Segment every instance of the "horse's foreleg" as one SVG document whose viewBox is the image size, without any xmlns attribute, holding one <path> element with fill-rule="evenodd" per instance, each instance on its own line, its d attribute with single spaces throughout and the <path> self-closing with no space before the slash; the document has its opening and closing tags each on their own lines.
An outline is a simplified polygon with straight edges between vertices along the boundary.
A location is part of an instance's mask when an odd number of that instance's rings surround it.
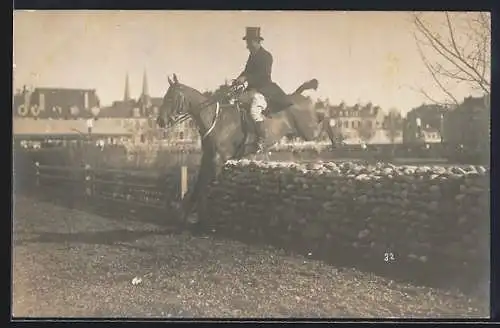
<svg viewBox="0 0 500 328">
<path fill-rule="evenodd" d="M 220 155 L 216 154 L 210 158 L 210 162 L 207 166 L 207 175 L 203 178 L 206 178 L 201 186 L 200 190 L 199 205 L 198 209 L 200 213 L 207 214 L 207 201 L 208 191 L 207 187 L 214 181 L 216 180 L 222 170 L 224 163 L 224 159 Z"/>
<path fill-rule="evenodd" d="M 190 215 L 197 207 L 199 200 L 200 191 L 202 190 L 206 180 L 209 173 L 209 166 L 211 163 L 211 157 L 204 153 L 202 156 L 201 162 L 196 180 L 193 189 L 188 191 L 184 198 L 182 202 L 182 218 L 184 222 Z"/>
<path fill-rule="evenodd" d="M 184 196 L 184 197 L 181 202 L 181 217 L 182 221 L 186 221 L 187 219 L 194 209 L 194 205 L 196 204 L 198 196 L 199 184 L 201 172 L 199 170 L 196 181 L 192 189 L 190 188 Z"/>
</svg>

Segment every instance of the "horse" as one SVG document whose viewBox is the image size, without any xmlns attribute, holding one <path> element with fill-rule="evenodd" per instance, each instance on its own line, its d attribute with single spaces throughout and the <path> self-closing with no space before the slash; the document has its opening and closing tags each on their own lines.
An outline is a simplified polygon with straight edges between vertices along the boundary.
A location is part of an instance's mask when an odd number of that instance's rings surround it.
<svg viewBox="0 0 500 328">
<path fill-rule="evenodd" d="M 203 221 L 200 217 L 206 207 L 206 187 L 217 178 L 227 160 L 247 158 L 256 154 L 257 150 L 254 144 L 255 133 L 253 120 L 249 119 L 247 110 L 241 108 L 238 101 L 229 105 L 220 105 L 220 101 L 210 99 L 199 91 L 179 82 L 177 75 L 173 73 L 173 80 L 168 77 L 169 86 L 158 111 L 157 124 L 162 128 L 169 128 L 189 116 L 196 125 L 201 137 L 202 156 L 198 175 L 193 189 L 184 198 L 181 208 L 182 214 L 182 221 L 200 225 Z M 271 145 L 277 142 L 284 136 L 291 134 L 297 135 L 306 141 L 315 141 L 325 130 L 333 144 L 336 138 L 330 125 L 329 117 L 318 118 L 313 102 L 301 93 L 307 90 L 312 89 L 316 90 L 318 86 L 318 80 L 314 79 L 301 84 L 293 93 L 287 95 L 293 105 L 279 111 L 274 111 L 270 108 L 266 110 L 265 128 L 266 132 L 265 145 Z M 191 214 L 199 214 L 193 220 Z"/>
</svg>

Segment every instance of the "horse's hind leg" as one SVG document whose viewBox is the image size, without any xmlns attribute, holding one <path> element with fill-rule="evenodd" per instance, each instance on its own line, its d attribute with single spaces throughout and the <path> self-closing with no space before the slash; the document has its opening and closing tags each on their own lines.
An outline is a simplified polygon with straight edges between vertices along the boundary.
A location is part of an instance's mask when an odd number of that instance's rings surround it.
<svg viewBox="0 0 500 328">
<path fill-rule="evenodd" d="M 318 127 L 317 119 L 314 112 L 312 111 L 305 110 L 295 106 L 290 109 L 289 112 L 288 119 L 296 134 L 306 141 L 313 141 L 317 139 L 319 134 Z"/>
<path fill-rule="evenodd" d="M 336 147 L 338 143 L 338 139 L 335 134 L 331 125 L 330 124 L 330 118 L 325 118 L 322 124 L 323 127 L 326 132 L 331 143 L 332 148 L 334 148 Z"/>
</svg>

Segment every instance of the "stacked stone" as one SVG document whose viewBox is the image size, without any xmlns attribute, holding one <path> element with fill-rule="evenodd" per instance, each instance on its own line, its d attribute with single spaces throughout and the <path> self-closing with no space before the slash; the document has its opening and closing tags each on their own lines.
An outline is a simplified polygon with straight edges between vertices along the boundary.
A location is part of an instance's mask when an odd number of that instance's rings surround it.
<svg viewBox="0 0 500 328">
<path fill-rule="evenodd" d="M 319 252 L 334 248 L 336 252 L 352 251 L 364 258 L 377 258 L 382 260 L 387 253 L 391 254 L 386 260 L 418 266 L 442 265 L 445 261 L 450 270 L 459 270 L 464 267 L 485 266 L 489 252 L 489 170 L 481 166 L 396 166 L 389 164 L 362 165 L 355 163 L 319 163 L 307 164 L 242 160 L 227 162 L 219 180 L 211 186 L 209 193 L 209 221 L 220 229 L 244 233 L 260 237 L 264 235 L 287 242 L 305 244 L 310 251 Z"/>
</svg>

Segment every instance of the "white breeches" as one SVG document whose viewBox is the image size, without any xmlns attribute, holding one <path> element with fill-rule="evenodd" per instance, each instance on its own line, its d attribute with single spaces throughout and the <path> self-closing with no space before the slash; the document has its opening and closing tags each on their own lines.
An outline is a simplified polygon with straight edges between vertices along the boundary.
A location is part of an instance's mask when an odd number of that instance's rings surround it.
<svg viewBox="0 0 500 328">
<path fill-rule="evenodd" d="M 265 117 L 262 113 L 266 108 L 267 107 L 267 103 L 265 98 L 261 93 L 255 92 L 252 97 L 250 112 L 252 117 L 256 122 L 260 122 L 264 121 Z"/>
</svg>

